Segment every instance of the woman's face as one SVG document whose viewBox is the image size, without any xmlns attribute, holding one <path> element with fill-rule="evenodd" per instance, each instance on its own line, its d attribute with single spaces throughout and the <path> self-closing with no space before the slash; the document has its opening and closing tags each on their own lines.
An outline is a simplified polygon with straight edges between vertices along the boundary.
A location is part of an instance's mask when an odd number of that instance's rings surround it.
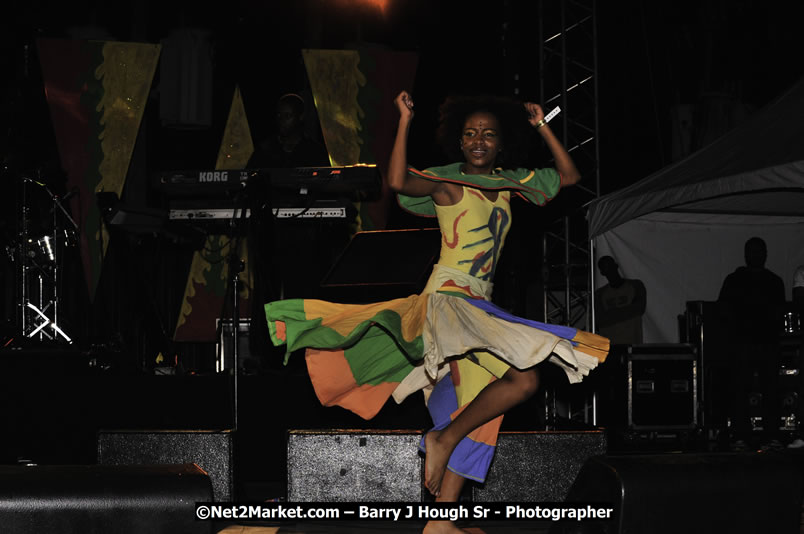
<svg viewBox="0 0 804 534">
<path fill-rule="evenodd" d="M 494 167 L 495 160 L 502 147 L 499 129 L 499 123 L 496 117 L 488 112 L 475 112 L 468 117 L 463 128 L 461 140 L 461 146 L 465 161 L 464 172 L 468 174 L 489 174 Z"/>
</svg>

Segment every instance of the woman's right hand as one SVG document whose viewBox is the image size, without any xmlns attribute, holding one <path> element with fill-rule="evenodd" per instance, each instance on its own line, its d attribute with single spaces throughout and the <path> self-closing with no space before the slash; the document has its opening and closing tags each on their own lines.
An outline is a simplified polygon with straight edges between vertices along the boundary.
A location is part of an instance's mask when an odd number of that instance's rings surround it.
<svg viewBox="0 0 804 534">
<path fill-rule="evenodd" d="M 409 120 L 413 118 L 414 113 L 413 109 L 414 105 L 413 101 L 408 92 L 403 90 L 399 94 L 395 99 L 395 103 L 398 109 L 400 114 L 400 118 Z"/>
</svg>

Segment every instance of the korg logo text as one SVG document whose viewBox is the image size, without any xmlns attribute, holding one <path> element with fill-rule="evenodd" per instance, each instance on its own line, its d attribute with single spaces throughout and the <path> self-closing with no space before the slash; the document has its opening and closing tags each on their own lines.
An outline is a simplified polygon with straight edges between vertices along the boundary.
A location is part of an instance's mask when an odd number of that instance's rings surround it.
<svg viewBox="0 0 804 534">
<path fill-rule="evenodd" d="M 225 171 L 210 171 L 208 172 L 200 172 L 199 177 L 200 182 L 228 182 L 228 173 Z"/>
</svg>

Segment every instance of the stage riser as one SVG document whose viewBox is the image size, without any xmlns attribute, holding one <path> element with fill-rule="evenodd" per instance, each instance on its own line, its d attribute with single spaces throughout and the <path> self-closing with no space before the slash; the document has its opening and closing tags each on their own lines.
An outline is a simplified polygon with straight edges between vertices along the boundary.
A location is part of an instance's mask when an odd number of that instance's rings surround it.
<svg viewBox="0 0 804 534">
<path fill-rule="evenodd" d="M 293 502 L 353 502 L 376 501 L 389 502 L 430 500 L 423 486 L 423 456 L 417 452 L 422 433 L 413 431 L 389 431 L 323 430 L 319 431 L 290 431 L 288 438 L 288 501 Z M 475 501 L 554 501 L 563 499 L 581 467 L 590 456 L 605 454 L 606 442 L 603 432 L 522 432 L 502 433 L 499 438 L 498 449 L 486 483 L 473 487 L 469 496 Z"/>
<path fill-rule="evenodd" d="M 555 529 L 550 533 L 572 534 L 599 533 L 602 526 L 609 534 L 652 533 L 697 533 L 726 532 L 730 534 L 783 533 L 798 534 L 801 521 L 802 477 L 801 461 L 781 453 L 712 453 L 617 456 L 592 458 L 584 465 L 568 495 L 567 501 L 609 503 L 614 509 L 614 521 L 601 525 L 590 522 L 571 530 Z"/>
<path fill-rule="evenodd" d="M 208 473 L 212 483 L 214 500 L 219 502 L 233 500 L 233 432 L 227 431 L 177 430 L 120 430 L 118 431 L 100 431 L 98 437 L 98 463 L 105 465 L 148 465 L 194 463 Z"/>
<path fill-rule="evenodd" d="M 213 496 L 209 477 L 195 465 L 151 466 L 91 466 L 0 466 L 0 531 L 24 534 L 38 534 L 46 532 L 57 532 L 61 534 L 103 534 L 111 532 L 123 534 L 164 533 L 210 534 L 212 530 L 211 522 L 195 521 L 194 502 L 209 502 Z"/>
</svg>

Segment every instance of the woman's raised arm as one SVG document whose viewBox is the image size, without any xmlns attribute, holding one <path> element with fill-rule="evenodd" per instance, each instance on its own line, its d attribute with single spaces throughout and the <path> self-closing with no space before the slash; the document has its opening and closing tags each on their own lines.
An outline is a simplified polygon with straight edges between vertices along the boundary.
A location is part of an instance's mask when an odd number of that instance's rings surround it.
<svg viewBox="0 0 804 534">
<path fill-rule="evenodd" d="M 561 177 L 561 187 L 573 185 L 579 182 L 581 178 L 580 174 L 571 157 L 564 147 L 544 120 L 544 113 L 540 105 L 528 102 L 525 106 L 528 112 L 529 116 L 528 120 L 531 125 L 536 128 L 546 143 L 548 148 L 553 156 L 555 161 L 556 169 L 559 173 Z"/>
<path fill-rule="evenodd" d="M 389 187 L 396 192 L 411 196 L 428 196 L 436 191 L 439 183 L 412 176 L 408 173 L 407 154 L 407 140 L 412 119 L 414 114 L 413 107 L 413 102 L 410 96 L 406 91 L 402 91 L 394 101 L 400 113 L 400 117 L 397 132 L 390 159 L 387 177 Z"/>
</svg>

